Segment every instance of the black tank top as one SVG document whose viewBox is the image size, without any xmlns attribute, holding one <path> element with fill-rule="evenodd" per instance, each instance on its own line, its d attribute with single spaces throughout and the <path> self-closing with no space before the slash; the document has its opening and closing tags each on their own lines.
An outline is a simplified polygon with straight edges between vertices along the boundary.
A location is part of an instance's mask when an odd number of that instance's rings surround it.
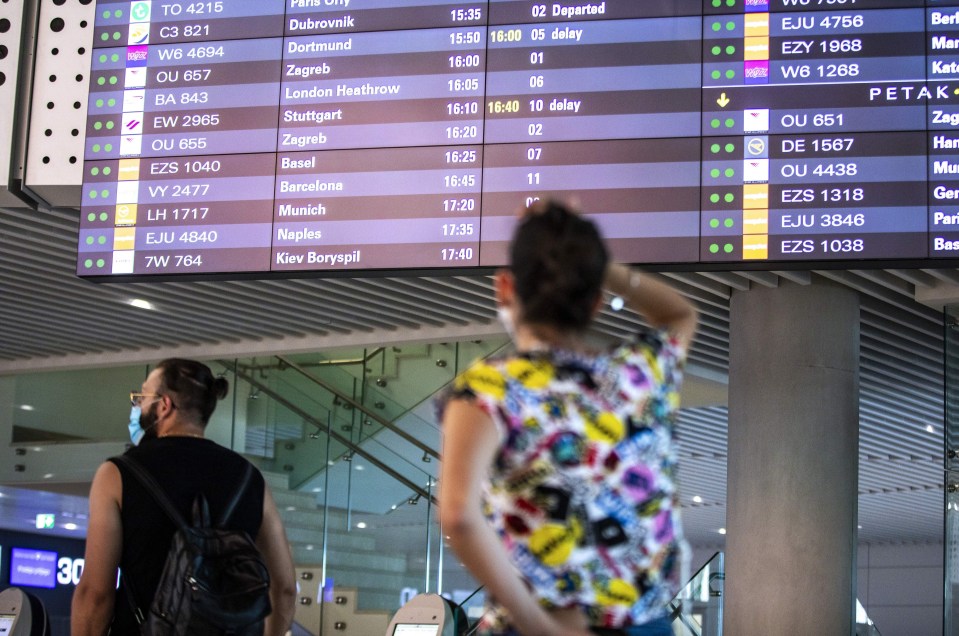
<svg viewBox="0 0 959 636">
<path fill-rule="evenodd" d="M 192 519 L 192 504 L 198 494 L 204 494 L 209 504 L 212 519 L 216 522 L 241 481 L 247 462 L 242 456 L 207 439 L 173 436 L 160 439 L 146 440 L 126 453 L 140 463 L 155 479 L 189 524 Z M 116 595 L 112 636 L 138 634 L 139 630 L 124 587 L 129 581 L 141 610 L 146 614 L 152 601 L 174 532 L 174 526 L 152 497 L 126 468 L 117 464 L 122 478 L 122 508 L 121 512 L 123 543 L 121 557 L 121 586 Z M 262 521 L 264 481 L 260 472 L 255 470 L 244 495 L 227 524 L 231 529 L 244 530 L 255 540 Z"/>
</svg>

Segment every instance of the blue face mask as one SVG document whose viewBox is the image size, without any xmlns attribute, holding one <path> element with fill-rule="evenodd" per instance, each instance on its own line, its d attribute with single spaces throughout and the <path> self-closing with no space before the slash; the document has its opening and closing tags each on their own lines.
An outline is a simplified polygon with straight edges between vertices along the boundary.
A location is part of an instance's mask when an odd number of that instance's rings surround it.
<svg viewBox="0 0 959 636">
<path fill-rule="evenodd" d="M 138 445 L 146 433 L 142 428 L 140 424 L 141 410 L 141 406 L 131 406 L 130 419 L 128 426 L 131 440 L 134 445 Z"/>
</svg>

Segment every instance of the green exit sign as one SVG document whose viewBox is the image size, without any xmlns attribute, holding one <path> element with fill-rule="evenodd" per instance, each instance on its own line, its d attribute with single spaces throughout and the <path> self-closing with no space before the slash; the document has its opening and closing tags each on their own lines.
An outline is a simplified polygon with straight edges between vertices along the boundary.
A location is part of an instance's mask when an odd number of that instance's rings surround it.
<svg viewBox="0 0 959 636">
<path fill-rule="evenodd" d="M 55 526 L 55 514 L 36 514 L 36 529 L 53 529 Z"/>
</svg>

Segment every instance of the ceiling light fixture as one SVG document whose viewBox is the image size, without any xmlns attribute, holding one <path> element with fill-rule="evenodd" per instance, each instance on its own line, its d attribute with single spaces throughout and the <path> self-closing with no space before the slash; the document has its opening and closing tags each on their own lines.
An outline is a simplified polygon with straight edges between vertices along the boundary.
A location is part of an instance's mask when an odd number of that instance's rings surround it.
<svg viewBox="0 0 959 636">
<path fill-rule="evenodd" d="M 127 301 L 129 305 L 140 309 L 149 310 L 156 310 L 156 308 L 151 302 L 141 299 L 135 298 Z"/>
</svg>

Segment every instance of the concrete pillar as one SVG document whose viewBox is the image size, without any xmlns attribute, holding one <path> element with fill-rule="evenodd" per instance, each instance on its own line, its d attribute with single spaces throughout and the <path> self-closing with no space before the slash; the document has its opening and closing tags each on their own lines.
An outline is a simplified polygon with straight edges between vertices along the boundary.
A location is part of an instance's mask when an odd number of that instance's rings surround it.
<svg viewBox="0 0 959 636">
<path fill-rule="evenodd" d="M 854 291 L 819 282 L 806 286 L 784 283 L 778 288 L 761 288 L 734 294 L 731 300 L 726 565 L 723 632 L 735 636 L 765 636 L 776 634 L 847 636 L 854 633 L 857 535 L 859 302 Z"/>
</svg>

